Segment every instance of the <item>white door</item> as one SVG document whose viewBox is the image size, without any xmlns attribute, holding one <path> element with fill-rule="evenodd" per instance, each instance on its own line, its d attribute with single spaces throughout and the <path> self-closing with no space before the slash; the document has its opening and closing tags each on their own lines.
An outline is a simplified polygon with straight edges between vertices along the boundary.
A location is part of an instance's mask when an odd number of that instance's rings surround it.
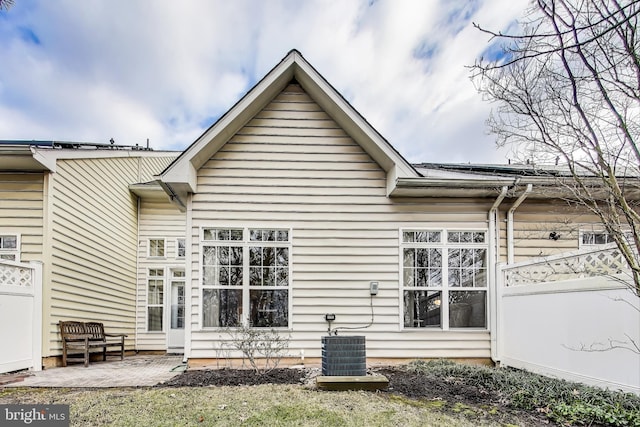
<svg viewBox="0 0 640 427">
<path fill-rule="evenodd" d="M 171 270 L 170 291 L 170 312 L 168 340 L 168 347 L 170 352 L 182 352 L 184 348 L 185 301 L 185 274 L 184 270 L 177 270 Z"/>
</svg>

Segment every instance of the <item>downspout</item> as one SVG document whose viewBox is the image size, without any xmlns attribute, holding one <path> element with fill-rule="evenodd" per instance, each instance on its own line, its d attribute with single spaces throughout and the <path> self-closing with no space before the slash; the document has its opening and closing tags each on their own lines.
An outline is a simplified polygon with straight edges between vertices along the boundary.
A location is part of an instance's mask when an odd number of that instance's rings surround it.
<svg viewBox="0 0 640 427">
<path fill-rule="evenodd" d="M 141 197 L 137 196 L 137 212 L 136 235 L 136 273 L 135 278 L 136 295 L 134 331 L 134 350 L 137 355 L 139 349 L 137 348 L 138 340 L 139 303 L 140 293 L 140 280 L 141 276 L 139 268 L 140 268 L 140 232 L 141 210 Z"/>
<path fill-rule="evenodd" d="M 489 235 L 490 264 L 489 287 L 489 303 L 488 312 L 490 313 L 489 320 L 489 327 L 491 339 L 491 357 L 496 363 L 497 355 L 497 329 L 498 325 L 497 318 L 497 288 L 496 284 L 497 278 L 497 264 L 499 260 L 500 238 L 500 233 L 498 221 L 498 209 L 507 194 L 509 186 L 503 186 L 498 196 L 494 202 L 488 213 Z"/>
<path fill-rule="evenodd" d="M 507 219 L 507 254 L 508 264 L 512 264 L 515 258 L 514 255 L 513 219 L 513 215 L 515 211 L 526 198 L 532 190 L 532 184 L 527 184 L 527 186 L 523 193 L 520 196 L 514 203 L 508 212 Z"/>
<path fill-rule="evenodd" d="M 193 259 L 192 250 L 193 243 L 192 239 L 193 227 L 192 213 L 193 206 L 192 195 L 187 195 L 187 205 L 185 223 L 185 312 L 185 323 L 183 363 L 188 363 L 191 356 L 192 346 L 192 335 L 193 329 L 192 320 L 192 289 L 193 285 L 192 280 Z M 198 307 L 201 312 L 201 293 L 199 293 L 198 300 Z M 198 290 L 200 288 L 198 283 Z"/>
</svg>

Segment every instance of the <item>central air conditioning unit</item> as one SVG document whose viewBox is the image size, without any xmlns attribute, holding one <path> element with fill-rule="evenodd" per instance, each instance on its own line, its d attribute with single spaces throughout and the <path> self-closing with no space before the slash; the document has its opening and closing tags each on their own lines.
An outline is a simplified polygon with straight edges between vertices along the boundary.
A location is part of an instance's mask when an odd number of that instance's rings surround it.
<svg viewBox="0 0 640 427">
<path fill-rule="evenodd" d="M 365 336 L 322 336 L 322 376 L 366 376 L 366 355 Z"/>
</svg>

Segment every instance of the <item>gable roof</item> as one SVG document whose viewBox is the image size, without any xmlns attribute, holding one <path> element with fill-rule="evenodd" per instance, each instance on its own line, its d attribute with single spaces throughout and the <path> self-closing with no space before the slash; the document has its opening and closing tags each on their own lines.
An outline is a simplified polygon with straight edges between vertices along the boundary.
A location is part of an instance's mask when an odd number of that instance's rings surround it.
<svg viewBox="0 0 640 427">
<path fill-rule="evenodd" d="M 328 83 L 320 73 L 307 62 L 299 51 L 291 50 L 279 63 L 224 115 L 207 130 L 156 178 L 173 200 L 183 207 L 187 194 L 197 192 L 197 170 L 217 152 L 229 139 L 270 102 L 294 79 L 308 94 L 352 138 L 387 172 L 387 192 L 391 193 L 398 178 L 413 178 L 421 176 L 413 166 L 402 157 L 338 92 L 335 88 Z"/>
</svg>

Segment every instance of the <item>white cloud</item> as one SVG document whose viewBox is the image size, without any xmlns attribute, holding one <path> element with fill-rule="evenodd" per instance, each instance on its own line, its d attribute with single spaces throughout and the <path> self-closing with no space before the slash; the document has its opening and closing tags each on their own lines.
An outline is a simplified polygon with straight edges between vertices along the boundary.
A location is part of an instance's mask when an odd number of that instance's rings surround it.
<svg viewBox="0 0 640 427">
<path fill-rule="evenodd" d="M 504 161 L 483 129 L 489 108 L 475 92 L 465 68 L 487 47 L 487 38 L 470 26 L 472 20 L 491 28 L 505 28 L 526 7 L 526 0 L 438 1 L 379 0 L 375 2 L 346 0 L 341 2 L 277 0 L 255 1 L 208 1 L 134 0 L 123 2 L 100 0 L 81 2 L 69 0 L 54 2 L 17 2 L 11 10 L 0 13 L 0 44 L 4 46 L 0 79 L 0 113 L 11 120 L 0 120 L 0 139 L 45 139 L 107 142 L 112 136 L 119 144 L 142 144 L 150 137 L 153 148 L 185 148 L 290 50 L 296 48 L 404 155 L 413 162 L 427 161 L 475 162 Z"/>
</svg>

